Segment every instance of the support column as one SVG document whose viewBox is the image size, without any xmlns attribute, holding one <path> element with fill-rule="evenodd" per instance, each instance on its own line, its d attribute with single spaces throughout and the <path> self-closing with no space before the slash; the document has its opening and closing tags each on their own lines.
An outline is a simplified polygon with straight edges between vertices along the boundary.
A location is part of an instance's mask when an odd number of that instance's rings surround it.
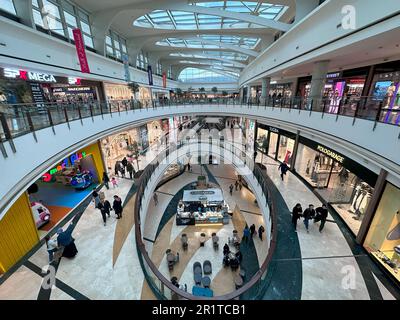
<svg viewBox="0 0 400 320">
<path fill-rule="evenodd" d="M 315 111 L 317 107 L 322 98 L 324 87 L 326 82 L 326 78 L 328 71 L 329 61 L 320 61 L 315 63 L 313 73 L 312 75 L 311 86 L 310 94 L 307 105 L 310 107 L 311 105 L 311 101 L 313 101 Z"/>
<path fill-rule="evenodd" d="M 295 143 L 294 147 L 293 152 L 290 163 L 290 167 L 292 171 L 295 171 L 295 165 L 298 151 L 299 139 L 300 135 L 300 131 L 298 129 L 296 133 Z"/>
<path fill-rule="evenodd" d="M 35 28 L 35 26 L 32 9 L 32 3 L 31 1 L 21 0 L 14 0 L 14 3 L 17 15 L 21 20 L 22 24 L 23 24 L 32 28 Z"/>
<path fill-rule="evenodd" d="M 269 77 L 265 77 L 267 78 L 262 78 L 262 88 L 260 100 L 261 100 L 260 102 L 261 104 L 265 104 L 268 99 L 269 95 L 270 87 L 271 78 Z"/>
<path fill-rule="evenodd" d="M 310 13 L 316 8 L 319 6 L 320 0 L 296 0 L 296 13 L 295 20 L 294 24 L 296 24 L 300 21 Z"/>
<path fill-rule="evenodd" d="M 374 191 L 370 202 L 366 211 L 359 230 L 356 240 L 358 244 L 362 244 L 366 238 L 368 230 L 374 216 L 375 210 L 378 204 L 386 184 L 386 180 L 388 173 L 386 170 L 382 169 L 381 170 L 374 188 Z"/>
<path fill-rule="evenodd" d="M 249 102 L 249 101 L 251 98 L 251 86 L 249 85 L 247 85 L 247 101 L 245 102 Z"/>
</svg>

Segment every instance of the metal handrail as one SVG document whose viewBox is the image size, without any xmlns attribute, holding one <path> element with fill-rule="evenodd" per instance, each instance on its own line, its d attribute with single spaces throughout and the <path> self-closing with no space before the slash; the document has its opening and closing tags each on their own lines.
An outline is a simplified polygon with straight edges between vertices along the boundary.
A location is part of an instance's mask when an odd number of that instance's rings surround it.
<svg viewBox="0 0 400 320">
<path fill-rule="evenodd" d="M 141 176 L 138 183 L 139 186 L 136 195 L 134 212 L 135 224 L 135 234 L 137 246 L 140 252 L 139 258 L 143 257 L 145 261 L 155 276 L 169 289 L 182 299 L 193 300 L 193 299 L 204 300 L 209 300 L 210 298 L 197 297 L 177 288 L 169 280 L 164 277 L 151 260 L 146 250 L 142 239 L 140 215 L 141 207 L 143 198 L 147 184 L 154 172 L 161 162 L 163 158 L 169 156 L 169 151 L 167 148 L 146 167 Z M 277 234 L 275 231 L 277 220 L 275 203 L 270 187 L 272 182 L 259 166 L 255 165 L 254 161 L 245 154 L 245 163 L 249 164 L 253 161 L 253 173 L 259 184 L 267 200 L 266 206 L 268 206 L 271 219 L 271 238 L 268 255 L 259 269 L 248 282 L 238 289 L 228 294 L 211 298 L 211 300 L 231 300 L 236 298 L 253 288 L 267 271 L 268 266 L 272 258 L 276 245 L 276 240 Z M 244 151 L 231 144 L 230 148 L 240 152 L 241 155 Z M 146 280 L 150 280 L 145 270 Z M 177 149 L 186 144 L 177 145 Z M 154 288 L 154 285 L 149 286 Z"/>
<path fill-rule="evenodd" d="M 374 121 L 374 129 L 378 123 L 400 126 L 400 109 L 393 108 L 394 101 L 388 99 L 394 98 L 358 97 L 343 97 L 339 99 L 324 98 L 311 100 L 298 97 L 288 98 L 284 97 L 280 98 L 272 97 L 263 100 L 259 98 L 249 99 L 244 102 L 239 99 L 226 97 L 228 98 L 193 99 L 180 98 L 153 100 L 146 99 L 138 100 L 123 100 L 93 101 L 74 103 L 64 103 L 60 102 L 35 104 L 0 104 L 0 142 L 9 141 L 16 137 L 42 129 L 60 124 L 83 119 L 94 116 L 132 111 L 152 108 L 152 109 L 201 104 L 207 105 L 234 106 L 257 106 L 257 108 L 275 108 L 304 111 L 312 113 L 333 114 L 337 116 L 353 117 L 353 126 L 356 119 L 362 119 Z M 385 104 L 392 107 L 384 107 Z"/>
</svg>

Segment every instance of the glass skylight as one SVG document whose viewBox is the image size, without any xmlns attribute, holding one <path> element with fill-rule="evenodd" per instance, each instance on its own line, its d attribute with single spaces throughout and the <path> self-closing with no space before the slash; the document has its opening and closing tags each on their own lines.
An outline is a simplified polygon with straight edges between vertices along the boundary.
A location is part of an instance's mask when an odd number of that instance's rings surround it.
<svg viewBox="0 0 400 320">
<path fill-rule="evenodd" d="M 181 53 L 170 53 L 169 55 L 173 57 L 190 58 L 208 59 L 209 58 L 218 58 L 227 60 L 246 61 L 249 57 L 246 55 L 234 52 L 211 51 L 201 51 L 197 54 Z"/>
<path fill-rule="evenodd" d="M 233 45 L 248 49 L 254 49 L 259 42 L 258 38 L 224 35 L 200 35 L 202 36 L 197 36 L 198 40 L 194 39 L 187 40 L 178 38 L 168 38 L 157 42 L 156 44 L 161 46 L 182 47 L 192 48 L 207 49 L 215 49 L 222 47 L 219 45 L 207 43 L 207 41 L 212 41 L 218 43 L 220 42 L 226 44 Z"/>
<path fill-rule="evenodd" d="M 183 70 L 182 71 L 179 76 L 177 80 L 188 83 L 208 83 L 229 82 L 236 82 L 238 75 L 232 72 L 223 71 L 223 74 L 209 70 L 204 70 L 206 69 L 188 67 Z"/>
<path fill-rule="evenodd" d="M 204 14 L 170 10 L 154 10 L 154 11 L 139 18 L 134 22 L 135 26 L 151 28 L 187 30 L 199 30 L 235 28 L 263 28 L 256 24 L 245 22 L 235 19 L 225 18 L 215 15 Z M 204 7 L 258 16 L 272 20 L 278 20 L 280 17 L 289 7 L 276 4 L 270 4 L 257 1 L 224 1 L 202 2 L 191 3 L 191 5 Z"/>
</svg>

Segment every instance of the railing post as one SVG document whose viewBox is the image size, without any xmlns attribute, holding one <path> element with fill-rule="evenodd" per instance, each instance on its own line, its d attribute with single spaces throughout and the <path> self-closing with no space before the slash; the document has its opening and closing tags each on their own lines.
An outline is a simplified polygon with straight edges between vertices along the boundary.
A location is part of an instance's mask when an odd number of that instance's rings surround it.
<svg viewBox="0 0 400 320">
<path fill-rule="evenodd" d="M 7 123 L 7 121 L 4 113 L 2 111 L 0 114 L 0 120 L 3 130 L 5 137 L 5 139 L 9 141 L 13 153 L 16 153 L 16 149 L 14 144 L 11 132 Z M 3 154 L 3 156 L 5 151 L 4 149 L 4 153 L 2 149 Z M 5 156 L 7 157 L 7 153 Z"/>
<path fill-rule="evenodd" d="M 315 102 L 315 99 L 311 99 L 310 109 L 309 116 L 311 116 L 313 110 L 313 106 Z"/>
<path fill-rule="evenodd" d="M 117 109 L 120 117 L 120 106 L 118 102 L 117 104 Z"/>
<path fill-rule="evenodd" d="M 352 125 L 354 126 L 356 119 L 358 116 L 358 114 L 360 106 L 361 100 L 357 101 L 356 109 L 354 114 L 353 119 Z"/>
<path fill-rule="evenodd" d="M 328 100 L 324 99 L 323 106 L 322 114 L 321 118 L 324 118 L 324 116 L 326 108 L 326 101 Z"/>
<path fill-rule="evenodd" d="M 340 115 L 344 100 L 343 98 L 342 98 L 339 103 L 339 104 L 336 117 L 336 122 L 338 121 L 339 115 Z"/>
<path fill-rule="evenodd" d="M 29 110 L 27 112 L 27 116 L 29 128 L 33 135 L 36 142 L 38 141 L 37 138 L 36 133 L 35 135 L 35 130 L 31 116 Z"/>
<path fill-rule="evenodd" d="M 111 103 L 108 103 L 110 115 L 112 118 L 112 110 Z"/>
<path fill-rule="evenodd" d="M 82 115 L 81 112 L 80 105 L 79 104 L 77 105 L 79 118 L 81 122 L 81 125 L 83 125 Z"/>
<path fill-rule="evenodd" d="M 68 127 L 70 129 L 69 119 L 68 116 L 66 107 L 65 106 L 63 107 L 65 119 Z"/>
<path fill-rule="evenodd" d="M 378 121 L 379 123 L 381 113 L 382 111 L 383 105 L 383 101 L 381 101 L 379 105 L 378 111 L 376 116 L 374 124 L 373 130 L 374 132 L 377 126 Z"/>
<path fill-rule="evenodd" d="M 102 105 L 100 101 L 98 101 L 98 106 L 99 104 L 100 111 L 102 118 L 103 121 L 104 119 L 103 110 L 102 109 Z"/>
<path fill-rule="evenodd" d="M 46 110 L 47 108 L 48 119 L 49 117 L 49 123 L 52 128 L 53 133 L 55 136 L 55 132 L 54 125 L 50 109 L 47 106 Z"/>
<path fill-rule="evenodd" d="M 93 123 L 94 121 L 93 106 L 92 104 L 91 104 L 89 104 L 89 108 L 92 121 Z"/>
</svg>

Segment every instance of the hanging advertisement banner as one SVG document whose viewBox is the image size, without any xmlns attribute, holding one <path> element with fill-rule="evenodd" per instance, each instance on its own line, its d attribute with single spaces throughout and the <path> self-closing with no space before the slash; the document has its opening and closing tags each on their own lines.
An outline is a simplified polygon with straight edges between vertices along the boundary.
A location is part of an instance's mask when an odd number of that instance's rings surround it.
<svg viewBox="0 0 400 320">
<path fill-rule="evenodd" d="M 164 71 L 162 75 L 163 81 L 163 88 L 166 88 L 167 86 L 167 76 L 165 72 Z"/>
<path fill-rule="evenodd" d="M 126 82 L 130 82 L 131 81 L 129 69 L 129 59 L 127 54 L 122 54 L 122 59 L 124 66 L 125 76 L 125 80 Z"/>
<path fill-rule="evenodd" d="M 147 72 L 148 70 L 148 75 L 149 85 L 153 85 L 153 78 L 152 69 L 151 65 L 148 65 Z"/>
<path fill-rule="evenodd" d="M 84 73 L 90 73 L 90 71 L 87 59 L 85 50 L 85 46 L 82 35 L 81 30 L 78 28 L 74 29 L 73 30 L 73 35 L 77 53 L 80 65 L 81 71 Z"/>
</svg>

